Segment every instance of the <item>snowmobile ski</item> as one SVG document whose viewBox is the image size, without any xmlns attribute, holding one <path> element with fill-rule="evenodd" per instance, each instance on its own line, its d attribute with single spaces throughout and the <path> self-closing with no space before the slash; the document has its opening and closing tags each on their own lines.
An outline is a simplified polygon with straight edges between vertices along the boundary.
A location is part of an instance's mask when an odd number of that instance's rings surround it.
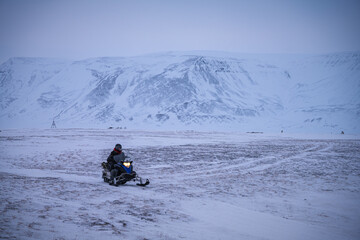
<svg viewBox="0 0 360 240">
<path fill-rule="evenodd" d="M 139 186 L 143 186 L 143 187 L 149 184 L 150 183 L 149 179 L 146 179 L 145 183 L 144 184 L 141 178 L 140 179 L 140 183 L 135 184 Z"/>
</svg>

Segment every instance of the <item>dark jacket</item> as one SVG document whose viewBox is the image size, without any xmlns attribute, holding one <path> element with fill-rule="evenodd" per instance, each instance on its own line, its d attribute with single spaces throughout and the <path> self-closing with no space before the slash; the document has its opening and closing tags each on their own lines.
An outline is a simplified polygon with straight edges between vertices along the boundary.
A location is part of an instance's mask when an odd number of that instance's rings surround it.
<svg viewBox="0 0 360 240">
<path fill-rule="evenodd" d="M 120 162 L 125 160 L 125 155 L 123 151 L 119 151 L 115 149 L 113 149 L 113 150 L 110 154 L 107 159 L 108 167 L 109 165 L 110 169 L 114 169 L 113 168 L 116 163 L 120 163 Z M 113 157 L 116 156 L 116 158 Z"/>
</svg>

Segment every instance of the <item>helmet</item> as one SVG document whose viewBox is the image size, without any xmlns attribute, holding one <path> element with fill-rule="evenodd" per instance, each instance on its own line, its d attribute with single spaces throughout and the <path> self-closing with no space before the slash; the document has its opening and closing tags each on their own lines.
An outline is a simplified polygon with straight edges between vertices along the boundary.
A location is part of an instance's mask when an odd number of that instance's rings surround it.
<svg viewBox="0 0 360 240">
<path fill-rule="evenodd" d="M 121 151 L 122 149 L 122 145 L 120 144 L 116 144 L 115 147 L 116 150 Z"/>
</svg>

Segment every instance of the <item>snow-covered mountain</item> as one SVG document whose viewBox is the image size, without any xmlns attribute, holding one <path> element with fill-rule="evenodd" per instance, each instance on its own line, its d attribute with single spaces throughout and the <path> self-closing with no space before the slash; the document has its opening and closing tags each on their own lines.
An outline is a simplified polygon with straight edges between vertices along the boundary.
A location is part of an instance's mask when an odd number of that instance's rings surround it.
<svg viewBox="0 0 360 240">
<path fill-rule="evenodd" d="M 207 52 L 172 52 L 127 58 L 97 58 L 80 61 L 70 61 L 54 59 L 26 58 L 12 58 L 0 66 L 0 128 L 18 127 L 49 127 L 54 119 L 58 127 L 122 127 L 142 129 L 193 129 L 216 130 L 261 131 L 333 132 L 360 133 L 359 121 L 360 117 L 360 52 L 323 55 L 247 55 Z"/>
</svg>

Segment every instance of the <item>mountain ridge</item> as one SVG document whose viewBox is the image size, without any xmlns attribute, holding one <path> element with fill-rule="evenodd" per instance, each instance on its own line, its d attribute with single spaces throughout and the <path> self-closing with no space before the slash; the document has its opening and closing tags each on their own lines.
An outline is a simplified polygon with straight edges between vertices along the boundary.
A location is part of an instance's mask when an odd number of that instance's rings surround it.
<svg viewBox="0 0 360 240">
<path fill-rule="evenodd" d="M 214 129 L 218 130 L 233 129 L 244 131 L 258 130 L 265 131 L 279 131 L 283 129 L 300 132 L 336 132 L 343 131 L 359 133 L 358 122 L 360 114 L 360 52 L 341 53 L 324 55 L 288 55 L 234 54 L 217 52 L 212 55 L 208 52 L 194 54 L 177 52 L 162 54 L 156 54 L 133 57 L 112 57 L 94 58 L 78 61 L 38 58 L 13 58 L 0 65 L 0 109 L 0 124 L 1 128 L 16 127 L 48 127 L 54 118 L 61 127 L 102 127 L 117 126 L 146 129 Z"/>
</svg>

